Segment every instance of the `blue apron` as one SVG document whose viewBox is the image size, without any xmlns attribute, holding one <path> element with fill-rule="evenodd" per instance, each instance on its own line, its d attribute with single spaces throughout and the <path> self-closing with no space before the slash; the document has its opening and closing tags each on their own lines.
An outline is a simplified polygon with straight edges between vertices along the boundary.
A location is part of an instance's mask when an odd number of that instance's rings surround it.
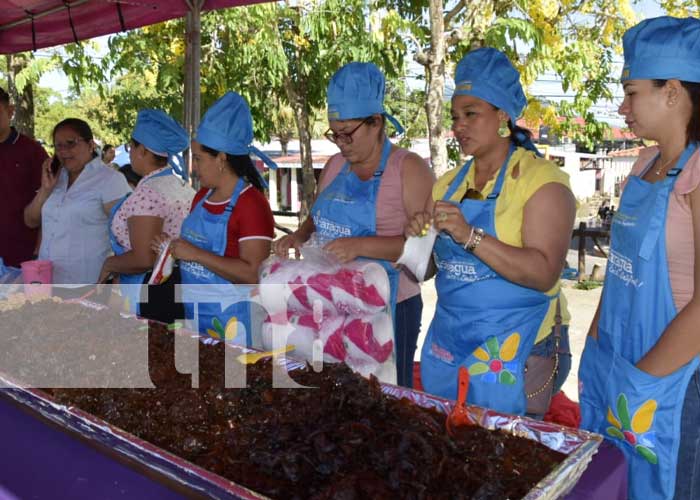
<svg viewBox="0 0 700 500">
<path fill-rule="evenodd" d="M 201 333 L 236 344 L 250 346 L 252 342 L 250 297 L 252 286 L 234 284 L 198 263 L 184 260 L 180 262 L 182 286 L 182 300 L 185 305 L 186 318 L 194 323 L 193 329 Z M 243 179 L 239 179 L 223 214 L 212 214 L 203 207 L 205 200 L 210 196 L 211 192 L 202 198 L 182 223 L 181 238 L 200 248 L 216 255 L 223 256 L 227 245 L 227 233 L 228 223 L 239 197 L 246 184 Z"/>
<path fill-rule="evenodd" d="M 673 300 L 667 264 L 665 229 L 669 196 L 678 175 L 698 145 L 694 144 L 685 149 L 676 166 L 662 182 L 650 183 L 641 179 L 653 162 L 638 176 L 629 176 L 619 208 L 613 219 L 610 253 L 607 266 L 598 329 L 598 340 L 587 337 L 579 371 L 582 427 L 601 434 L 619 447 L 627 458 L 630 474 L 630 498 L 671 499 L 674 493 L 683 403 L 690 378 L 699 365 L 697 358 L 668 376 L 659 378 L 637 369 L 635 365 L 656 343 L 677 313 Z"/>
<path fill-rule="evenodd" d="M 350 171 L 348 162 L 344 165 L 341 171 L 335 178 L 318 196 L 311 210 L 316 232 L 320 242 L 324 243 L 345 237 L 367 237 L 376 235 L 376 209 L 377 199 L 381 178 L 385 170 L 391 150 L 391 142 L 385 138 L 380 164 L 372 177 L 366 181 L 359 179 L 355 173 Z M 376 259 L 383 267 L 387 273 L 390 285 L 390 298 L 392 317 L 395 326 L 395 309 L 399 277 L 399 271 L 387 261 Z"/>
<path fill-rule="evenodd" d="M 135 274 L 128 274 L 120 273 L 119 278 L 120 290 L 125 301 L 125 308 L 132 313 L 139 314 L 139 307 L 141 287 L 144 283 L 146 272 Z M 112 224 L 117 212 L 126 200 L 132 193 L 129 193 L 124 196 L 111 208 L 108 222 L 110 242 L 113 251 L 115 255 L 119 256 L 129 251 L 119 243 L 112 230 Z M 175 174 L 172 168 L 168 168 L 145 180 L 146 183 L 153 179 Z"/>
<path fill-rule="evenodd" d="M 515 284 L 503 278 L 474 254 L 466 250 L 446 233 L 441 231 L 436 241 L 434 255 L 437 269 L 436 286 L 438 297 L 435 315 L 429 329 L 421 354 L 421 379 L 426 392 L 456 400 L 459 366 L 466 366 L 470 371 L 469 403 L 513 414 L 525 414 L 527 402 L 524 387 L 524 373 L 525 363 L 535 342 L 539 330 L 553 298 L 542 292 Z M 484 200 L 464 199 L 460 204 L 462 215 L 472 226 L 482 228 L 486 234 L 496 237 L 495 220 L 495 206 L 503 186 L 509 162 L 514 150 L 513 146 L 501 168 L 492 193 Z M 449 200 L 465 178 L 474 161 L 470 159 L 462 168 L 448 188 L 443 199 Z"/>
</svg>

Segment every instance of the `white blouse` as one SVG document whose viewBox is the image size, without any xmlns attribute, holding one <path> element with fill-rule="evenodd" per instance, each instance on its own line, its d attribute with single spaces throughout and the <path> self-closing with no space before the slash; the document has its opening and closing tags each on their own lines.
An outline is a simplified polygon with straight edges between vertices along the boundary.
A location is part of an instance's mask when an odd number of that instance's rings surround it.
<svg viewBox="0 0 700 500">
<path fill-rule="evenodd" d="M 109 216 L 104 212 L 104 205 L 116 200 L 132 191 L 123 174 L 104 165 L 98 156 L 88 163 L 70 188 L 68 188 L 68 175 L 65 169 L 61 170 L 57 183 L 53 191 L 42 207 L 42 237 L 39 258 L 53 261 L 53 282 L 59 284 L 96 284 L 104 260 L 111 252 L 108 223 Z"/>
</svg>

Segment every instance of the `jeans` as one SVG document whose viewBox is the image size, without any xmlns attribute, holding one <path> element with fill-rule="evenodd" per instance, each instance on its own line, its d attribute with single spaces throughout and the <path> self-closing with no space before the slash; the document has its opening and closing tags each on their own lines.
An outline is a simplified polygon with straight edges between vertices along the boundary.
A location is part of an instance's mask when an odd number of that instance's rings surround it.
<svg viewBox="0 0 700 500">
<path fill-rule="evenodd" d="M 421 319 L 423 304 L 420 294 L 419 294 L 396 304 L 396 327 L 395 336 L 396 350 L 397 384 L 409 388 L 413 388 L 413 374 L 414 356 L 417 346 L 417 341 L 420 331 Z"/>
<path fill-rule="evenodd" d="M 557 373 L 554 380 L 553 389 L 553 395 L 559 392 L 564 384 L 567 378 L 571 368 L 571 356 L 569 340 L 569 325 L 561 325 L 560 330 L 559 355 L 559 364 Z M 544 357 L 553 357 L 555 344 L 554 335 L 554 326 L 550 335 L 538 343 L 532 349 L 529 355 L 536 355 Z"/>
<path fill-rule="evenodd" d="M 693 374 L 688 385 L 683 406 L 680 434 L 681 438 L 676 469 L 676 478 L 674 498 L 678 500 L 694 499 L 700 497 L 700 369 Z"/>
<path fill-rule="evenodd" d="M 569 325 L 561 325 L 560 329 L 559 354 L 559 363 L 553 384 L 552 396 L 560 391 L 566 380 L 571 369 L 571 357 L 569 338 Z M 554 357 L 555 344 L 554 333 L 554 326 L 550 335 L 535 345 L 531 350 L 530 355 L 536 355 L 544 357 Z M 525 413 L 528 417 L 539 420 L 544 419 L 544 414 Z"/>
</svg>

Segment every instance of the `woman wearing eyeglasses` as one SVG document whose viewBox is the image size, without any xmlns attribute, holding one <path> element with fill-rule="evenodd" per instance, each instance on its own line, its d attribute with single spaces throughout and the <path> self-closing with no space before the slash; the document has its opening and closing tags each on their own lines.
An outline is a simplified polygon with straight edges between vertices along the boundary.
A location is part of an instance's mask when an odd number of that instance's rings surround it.
<svg viewBox="0 0 700 500">
<path fill-rule="evenodd" d="M 296 250 L 315 233 L 326 249 L 344 263 L 360 257 L 376 259 L 384 263 L 394 287 L 392 291 L 396 301 L 395 316 L 395 332 L 397 363 L 397 380 L 400 385 L 411 387 L 413 360 L 420 324 L 422 305 L 419 286 L 413 278 L 388 263 L 395 262 L 402 253 L 405 226 L 412 214 L 425 209 L 434 180 L 432 173 L 422 159 L 415 154 L 391 144 L 384 130 L 388 119 L 400 133 L 404 130 L 384 109 L 383 102 L 385 87 L 384 76 L 374 64 L 351 62 L 337 71 L 328 85 L 328 115 L 330 128 L 325 136 L 341 150 L 328 161 L 320 177 L 316 199 L 309 216 L 297 231 L 275 242 L 274 249 L 279 256 L 287 257 L 290 249 Z"/>
<path fill-rule="evenodd" d="M 28 227 L 42 227 L 42 236 L 39 258 L 53 262 L 53 282 L 59 284 L 97 284 L 103 262 L 111 252 L 108 224 L 111 207 L 131 190 L 123 175 L 103 164 L 100 157 L 96 154 L 92 131 L 87 123 L 80 119 L 70 118 L 57 123 L 53 131 L 55 155 L 59 163 L 57 172 L 52 169 L 52 162 L 49 158 L 43 165 L 41 186 L 31 203 L 25 208 L 24 219 Z"/>
<path fill-rule="evenodd" d="M 440 232 L 432 252 L 436 267 L 437 309 L 422 349 L 421 366 L 422 381 L 425 391 L 452 399 L 456 398 L 459 366 L 468 367 L 470 374 L 469 402 L 509 413 L 524 414 L 530 406 L 530 413 L 542 415 L 549 403 L 548 397 L 541 405 L 532 404 L 532 399 L 548 390 L 547 381 L 554 380 L 554 391 L 558 391 L 570 370 L 566 304 L 560 292 L 559 278 L 570 241 L 576 203 L 568 184 L 568 176 L 552 163 L 540 158 L 526 131 L 514 125 L 526 103 L 518 73 L 504 54 L 492 48 L 482 48 L 469 53 L 457 64 L 455 90 L 451 105 L 452 129 L 463 153 L 472 157 L 464 166 L 451 171 L 438 180 L 433 190 L 434 207 L 432 212 L 419 214 L 412 220 L 406 235 L 420 235 L 430 223 Z M 530 376 L 538 375 L 540 387 L 528 385 L 531 403 L 526 396 L 526 363 Z M 555 325 L 558 309 L 564 324 Z M 528 358 L 535 353 L 542 358 Z"/>
</svg>

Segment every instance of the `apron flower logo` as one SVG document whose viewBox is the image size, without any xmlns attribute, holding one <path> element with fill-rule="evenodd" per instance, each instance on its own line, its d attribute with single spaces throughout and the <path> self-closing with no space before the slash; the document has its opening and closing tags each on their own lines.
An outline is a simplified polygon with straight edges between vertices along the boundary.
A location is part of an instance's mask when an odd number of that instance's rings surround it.
<svg viewBox="0 0 700 500">
<path fill-rule="evenodd" d="M 495 383 L 497 382 L 506 385 L 511 385 L 515 384 L 517 379 L 514 373 L 518 371 L 519 363 L 511 361 L 516 357 L 520 341 L 520 333 L 514 332 L 500 344 L 497 337 L 490 337 L 485 341 L 484 345 L 479 347 L 471 354 L 479 360 L 468 367 L 470 375 L 475 376 L 482 376 L 483 382 Z"/>
<path fill-rule="evenodd" d="M 212 320 L 212 324 L 215 330 L 207 329 L 207 333 L 212 337 L 216 339 L 223 339 L 229 341 L 235 339 L 238 334 L 238 321 L 236 317 L 230 318 L 227 323 L 225 329 L 222 325 L 220 320 L 215 316 Z"/>
<path fill-rule="evenodd" d="M 658 464 L 658 457 L 653 450 L 655 439 L 655 433 L 650 430 L 653 423 L 655 412 L 657 408 L 657 403 L 654 399 L 645 401 L 636 411 L 631 419 L 626 395 L 622 392 L 617 398 L 617 416 L 609 406 L 606 420 L 613 425 L 606 429 L 607 434 L 625 442 L 632 446 L 638 454 L 652 464 Z"/>
</svg>

